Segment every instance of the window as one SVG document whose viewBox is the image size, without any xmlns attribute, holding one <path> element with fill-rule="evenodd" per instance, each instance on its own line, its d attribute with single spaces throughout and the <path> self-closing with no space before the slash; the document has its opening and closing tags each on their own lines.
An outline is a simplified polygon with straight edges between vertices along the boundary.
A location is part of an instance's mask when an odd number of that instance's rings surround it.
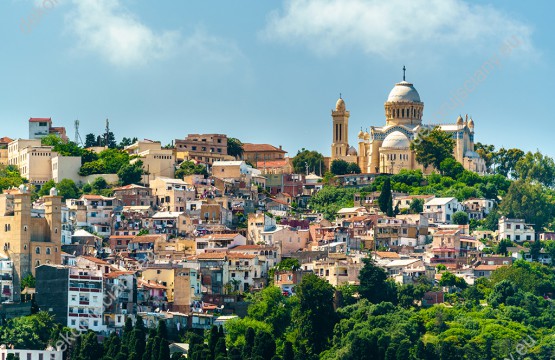
<svg viewBox="0 0 555 360">
<path fill-rule="evenodd" d="M 41 253 L 40 248 L 41 247 L 36 247 L 35 252 L 36 254 L 40 254 Z"/>
<path fill-rule="evenodd" d="M 51 254 L 51 250 L 48 246 L 46 249 L 46 254 L 49 255 Z"/>
</svg>

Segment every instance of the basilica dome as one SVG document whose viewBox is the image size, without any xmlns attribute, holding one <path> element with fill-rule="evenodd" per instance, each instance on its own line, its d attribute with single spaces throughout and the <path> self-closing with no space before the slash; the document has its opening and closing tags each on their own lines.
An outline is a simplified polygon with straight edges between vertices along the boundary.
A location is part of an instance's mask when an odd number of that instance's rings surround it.
<svg viewBox="0 0 555 360">
<path fill-rule="evenodd" d="M 382 144 L 381 147 L 386 148 L 407 148 L 410 146 L 410 142 L 406 135 L 405 135 L 399 131 L 395 131 L 387 135 Z"/>
<path fill-rule="evenodd" d="M 387 102 L 421 102 L 419 95 L 417 91 L 414 87 L 413 84 L 405 81 L 403 81 L 396 84 L 389 94 Z"/>
<path fill-rule="evenodd" d="M 357 156 L 358 154 L 356 149 L 352 146 L 348 149 L 348 151 L 347 155 L 353 156 Z"/>
</svg>

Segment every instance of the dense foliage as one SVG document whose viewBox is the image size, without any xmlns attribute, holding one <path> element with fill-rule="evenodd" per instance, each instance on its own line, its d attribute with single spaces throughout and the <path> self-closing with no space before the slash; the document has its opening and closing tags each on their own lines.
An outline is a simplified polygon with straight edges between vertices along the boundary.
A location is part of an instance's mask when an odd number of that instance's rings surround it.
<svg viewBox="0 0 555 360">
<path fill-rule="evenodd" d="M 316 151 L 311 151 L 303 148 L 302 150 L 298 151 L 297 155 L 292 159 L 292 163 L 295 173 L 300 174 L 305 174 L 307 171 L 312 172 L 321 177 L 326 171 L 324 162 L 324 158 L 322 154 Z"/>
</svg>

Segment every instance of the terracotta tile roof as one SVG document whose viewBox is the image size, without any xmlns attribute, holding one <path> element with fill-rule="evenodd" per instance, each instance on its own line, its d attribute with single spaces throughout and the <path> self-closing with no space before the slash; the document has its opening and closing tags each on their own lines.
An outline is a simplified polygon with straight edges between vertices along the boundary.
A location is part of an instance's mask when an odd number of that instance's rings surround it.
<svg viewBox="0 0 555 360">
<path fill-rule="evenodd" d="M 140 236 L 135 236 L 131 242 L 132 243 L 147 243 L 154 242 L 161 237 L 159 236 L 161 235 L 142 235 Z"/>
<path fill-rule="evenodd" d="M 251 254 L 239 253 L 235 252 L 233 253 L 228 253 L 227 256 L 230 259 L 252 259 L 256 257 L 256 255 Z"/>
<path fill-rule="evenodd" d="M 51 118 L 32 118 L 32 116 L 29 120 L 29 122 L 51 122 Z"/>
<path fill-rule="evenodd" d="M 226 256 L 226 253 L 224 252 L 213 252 L 209 253 L 202 253 L 197 255 L 197 259 L 199 260 L 206 259 L 206 260 L 211 259 L 224 260 Z"/>
<path fill-rule="evenodd" d="M 132 271 L 113 271 L 107 274 L 104 274 L 104 278 L 113 279 L 114 279 L 122 275 L 130 275 L 135 273 Z"/>
<path fill-rule="evenodd" d="M 142 279 L 138 279 L 137 283 L 138 287 L 141 287 L 155 289 L 167 289 L 166 287 L 162 285 L 155 282 L 150 282 L 146 280 Z"/>
<path fill-rule="evenodd" d="M 95 263 L 98 264 L 105 265 L 109 265 L 109 263 L 103 260 L 99 259 L 95 257 L 89 256 L 81 256 L 81 258 L 82 258 Z"/>
<path fill-rule="evenodd" d="M 276 152 L 285 153 L 287 152 L 283 150 L 275 147 L 275 146 L 268 144 L 259 144 L 247 143 L 243 143 L 243 151 L 246 152 Z"/>
<path fill-rule="evenodd" d="M 135 235 L 112 235 L 111 234 L 110 239 L 131 239 L 135 238 Z"/>
<path fill-rule="evenodd" d="M 14 140 L 8 137 L 4 137 L 0 138 L 0 143 L 9 143 L 13 141 L 14 141 Z"/>
<path fill-rule="evenodd" d="M 277 168 L 286 166 L 290 165 L 287 159 L 278 159 L 280 160 L 275 160 L 257 161 L 256 166 L 258 169 L 267 168 Z"/>
<path fill-rule="evenodd" d="M 382 258 L 398 259 L 400 258 L 398 253 L 392 252 L 387 252 L 377 251 L 373 253 Z"/>
</svg>

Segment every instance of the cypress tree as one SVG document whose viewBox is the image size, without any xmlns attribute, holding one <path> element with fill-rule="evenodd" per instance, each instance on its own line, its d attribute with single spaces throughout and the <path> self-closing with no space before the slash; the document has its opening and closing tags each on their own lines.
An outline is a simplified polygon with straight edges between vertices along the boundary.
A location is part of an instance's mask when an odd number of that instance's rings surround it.
<svg viewBox="0 0 555 360">
<path fill-rule="evenodd" d="M 392 202 L 391 185 L 390 178 L 386 177 L 382 186 L 381 192 L 378 201 L 379 206 L 381 211 L 389 216 L 393 216 L 394 215 L 393 211 Z"/>
<path fill-rule="evenodd" d="M 253 328 L 249 327 L 248 327 L 245 333 L 245 344 L 243 348 L 243 352 L 242 353 L 243 359 L 250 359 L 252 352 L 254 344 L 255 338 L 255 332 Z"/>
<path fill-rule="evenodd" d="M 212 355 L 215 356 L 215 350 L 217 342 L 220 337 L 218 327 L 214 325 L 213 324 L 210 331 L 210 335 L 208 341 L 208 346 Z"/>
<path fill-rule="evenodd" d="M 263 331 L 261 331 L 256 334 L 252 355 L 253 359 L 260 357 L 265 360 L 271 360 L 275 354 L 276 348 L 275 340 L 273 339 L 272 335 Z"/>
<path fill-rule="evenodd" d="M 294 360 L 294 355 L 293 346 L 291 342 L 289 341 L 285 341 L 282 356 L 282 360 Z"/>
<path fill-rule="evenodd" d="M 214 353 L 214 357 L 217 358 L 220 356 L 227 357 L 227 353 L 225 337 L 220 337 L 217 342 L 215 348 Z"/>
</svg>

